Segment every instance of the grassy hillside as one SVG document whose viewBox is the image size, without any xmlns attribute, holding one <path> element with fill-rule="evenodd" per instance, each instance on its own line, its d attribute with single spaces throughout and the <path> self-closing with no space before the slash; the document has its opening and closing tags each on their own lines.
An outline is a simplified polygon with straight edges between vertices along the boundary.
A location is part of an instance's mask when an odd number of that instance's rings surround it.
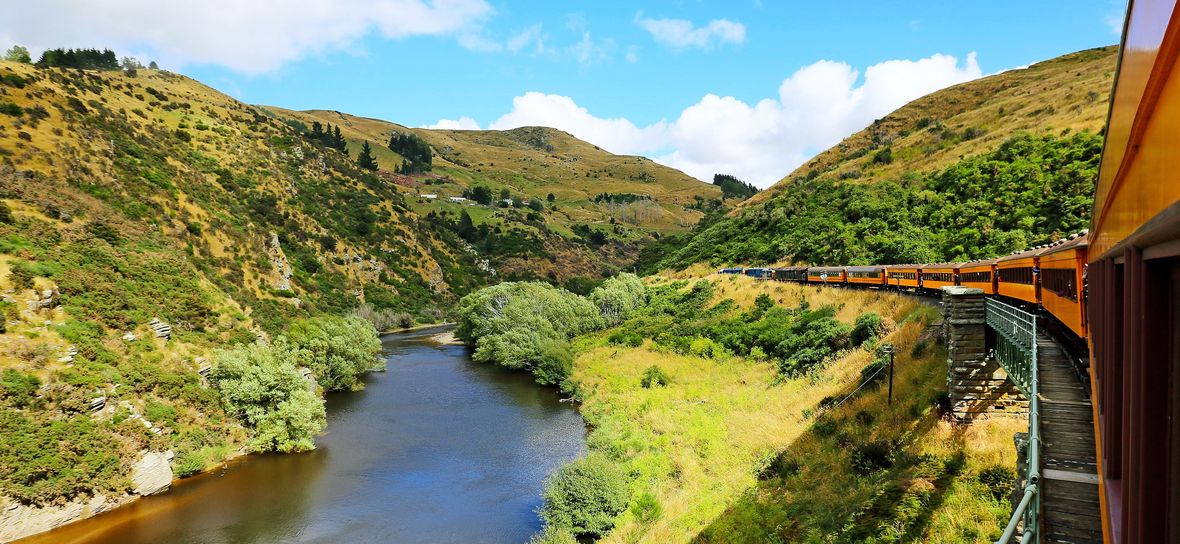
<svg viewBox="0 0 1180 544">
<path fill-rule="evenodd" d="M 727 542 L 866 541 L 983 542 L 997 536 L 1007 515 L 1006 495 L 1015 463 L 1010 436 L 1022 422 L 992 419 L 965 430 L 941 418 L 939 403 L 945 391 L 945 350 L 935 339 L 937 310 L 893 294 L 763 282 L 744 277 L 710 275 L 698 266 L 686 272 L 648 278 L 648 303 L 618 327 L 577 339 L 573 377 L 591 433 L 588 438 L 590 457 L 617 465 L 627 484 L 623 505 L 609 521 L 603 542 Z M 897 347 L 894 404 L 888 406 L 878 346 L 885 341 Z M 543 542 L 566 542 L 555 525 Z"/>
<path fill-rule="evenodd" d="M 400 186 L 410 206 L 422 217 L 432 213 L 455 219 L 466 209 L 476 225 L 517 232 L 530 241 L 527 251 L 505 251 L 502 244 L 486 244 L 486 252 L 503 274 L 516 277 L 556 278 L 563 281 L 577 275 L 594 275 L 631 265 L 641 247 L 661 235 L 685 232 L 698 222 L 711 202 L 722 197 L 720 189 L 642 157 L 614 155 L 557 129 L 530 126 L 506 131 L 470 131 L 414 129 L 385 121 L 323 110 L 295 111 L 274 107 L 265 107 L 279 117 L 306 128 L 316 122 L 339 127 L 354 157 L 364 141 L 371 144 L 380 169 L 379 175 Z M 424 139 L 432 147 L 433 167 L 429 173 L 401 176 L 394 173 L 405 159 L 386 146 L 394 133 L 412 133 Z M 488 187 L 498 200 L 489 206 L 450 203 L 447 198 L 466 195 L 476 186 Z M 540 201 L 544 205 L 534 210 L 499 205 L 500 196 L 505 190 L 514 201 Z M 604 237 L 588 243 L 587 229 L 600 232 Z M 422 194 L 438 195 L 436 199 L 423 199 Z"/>
<path fill-rule="evenodd" d="M 809 264 L 853 264 L 957 261 L 989 257 L 1059 239 L 1086 228 L 1101 149 L 1101 134 L 1116 52 L 1112 47 L 1076 53 L 943 90 L 912 102 L 823 153 L 768 190 L 756 195 L 725 217 L 700 224 L 691 234 L 662 240 L 645 251 L 640 269 L 683 268 L 698 262 L 764 264 L 786 262 Z"/>
<path fill-rule="evenodd" d="M 219 350 L 261 338 L 294 337 L 292 322 L 361 310 L 379 324 L 440 320 L 457 297 L 494 279 L 470 248 L 447 227 L 419 216 L 392 184 L 357 168 L 345 154 L 307 141 L 291 126 L 192 80 L 163 71 L 141 70 L 133 76 L 116 71 L 43 69 L 0 61 L 0 397 L 0 500 L 44 506 L 101 493 L 115 501 L 130 489 L 131 466 L 144 450 L 176 452 L 171 464 L 177 474 L 190 474 L 245 449 L 288 449 L 285 440 L 268 445 L 255 440 L 264 426 L 274 434 L 277 419 L 262 419 L 275 406 L 263 406 L 249 422 L 224 406 Z M 295 367 L 305 365 L 315 378 L 327 374 L 303 351 L 272 364 L 286 390 L 266 397 L 287 407 L 286 422 L 304 427 L 297 447 L 310 446 L 309 436 L 322 423 L 322 406 Z M 158 337 L 152 325 L 157 320 L 171 327 L 171 336 Z M 284 402 L 286 393 L 302 395 L 299 404 Z"/>
<path fill-rule="evenodd" d="M 791 180 L 806 179 L 852 180 L 865 183 L 898 178 L 907 173 L 934 172 L 945 168 L 962 158 L 993 150 L 1015 133 L 1055 134 L 1086 131 L 1098 133 L 1104 125 L 1117 57 L 1117 45 L 1074 53 L 947 88 L 918 99 L 889 114 L 816 156 L 769 189 L 742 203 L 740 209 L 762 203 L 789 189 Z"/>
</svg>

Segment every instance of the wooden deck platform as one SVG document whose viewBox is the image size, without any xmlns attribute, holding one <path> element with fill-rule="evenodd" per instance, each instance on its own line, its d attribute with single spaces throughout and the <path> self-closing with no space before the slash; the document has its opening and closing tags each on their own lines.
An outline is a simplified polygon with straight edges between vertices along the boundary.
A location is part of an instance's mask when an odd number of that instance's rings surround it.
<svg viewBox="0 0 1180 544">
<path fill-rule="evenodd" d="M 1102 543 L 1102 538 L 1094 431 L 1089 390 L 1082 382 L 1065 352 L 1043 331 L 1037 338 L 1042 443 L 1043 534 L 1042 543 Z"/>
</svg>

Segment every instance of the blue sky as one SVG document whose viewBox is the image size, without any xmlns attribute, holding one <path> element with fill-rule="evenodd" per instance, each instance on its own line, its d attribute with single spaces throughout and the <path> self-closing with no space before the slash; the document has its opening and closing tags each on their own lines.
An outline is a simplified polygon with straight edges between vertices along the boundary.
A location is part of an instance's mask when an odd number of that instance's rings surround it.
<svg viewBox="0 0 1180 544">
<path fill-rule="evenodd" d="M 67 0 L 47 0 L 0 24 L 0 43 L 24 43 L 35 51 L 52 46 L 109 46 L 189 75 L 247 102 L 299 109 L 334 109 L 411 125 L 474 128 L 506 128 L 524 123 L 560 127 L 615 152 L 644 154 L 703 178 L 723 168 L 766 186 L 812 155 L 911 99 L 948 85 L 1082 49 L 1116 43 L 1124 5 L 1110 0 L 947 2 L 840 2 L 708 1 L 628 2 L 472 0 L 282 0 L 181 2 L 125 0 L 117 6 L 81 7 Z M 872 66 L 877 66 L 877 83 L 869 83 Z"/>
</svg>

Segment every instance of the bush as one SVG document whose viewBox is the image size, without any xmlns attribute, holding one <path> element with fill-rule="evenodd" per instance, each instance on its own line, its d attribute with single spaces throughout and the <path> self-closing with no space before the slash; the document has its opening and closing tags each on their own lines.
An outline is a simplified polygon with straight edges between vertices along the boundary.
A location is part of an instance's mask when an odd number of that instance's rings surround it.
<svg viewBox="0 0 1180 544">
<path fill-rule="evenodd" d="M 630 509 L 635 518 L 643 523 L 650 523 L 659 518 L 662 513 L 662 507 L 656 496 L 650 492 L 644 492 L 638 496 L 632 504 Z"/>
<path fill-rule="evenodd" d="M 607 339 L 610 344 L 632 347 L 638 347 L 642 345 L 644 340 L 643 336 L 636 332 L 621 330 L 613 333 Z"/>
<path fill-rule="evenodd" d="M 547 482 L 543 493 L 544 503 L 539 513 L 548 526 L 569 530 L 575 534 L 601 536 L 614 526 L 614 517 L 625 509 L 629 500 L 628 482 L 623 472 L 604 456 L 596 453 L 562 466 Z"/>
<path fill-rule="evenodd" d="M 404 329 L 414 326 L 414 321 L 413 317 L 410 313 L 396 311 L 388 308 L 382 309 L 378 309 L 368 303 L 364 303 L 354 310 L 354 315 L 358 316 L 370 322 L 377 331 L 387 331 L 399 328 Z"/>
<path fill-rule="evenodd" d="M 117 480 L 127 472 L 120 461 L 120 442 L 114 435 L 101 429 L 96 422 L 85 416 L 67 417 L 47 421 L 32 421 L 10 408 L 0 408 L 0 493 L 23 503 L 44 504 L 57 500 L 71 499 L 83 493 L 114 490 L 118 487 Z"/>
<path fill-rule="evenodd" d="M 645 287 L 642 281 L 635 274 L 625 273 L 604 281 L 602 285 L 592 291 L 589 296 L 590 301 L 599 307 L 607 326 L 617 325 L 630 316 L 633 311 L 645 303 Z"/>
<path fill-rule="evenodd" d="M 1017 477 L 1016 472 L 1011 468 L 1000 465 L 994 465 L 980 471 L 978 478 L 980 482 L 988 488 L 993 498 L 999 501 L 1004 500 L 1011 496 L 1015 488 Z"/>
<path fill-rule="evenodd" d="M 288 452 L 314 449 L 313 436 L 323 429 L 325 422 L 324 401 L 309 391 L 308 383 L 300 374 L 294 364 L 298 353 L 279 343 L 271 346 L 255 344 L 243 345 L 216 353 L 210 381 L 221 392 L 226 411 L 234 415 L 254 431 L 249 447 L 255 451 L 275 451 Z"/>
<path fill-rule="evenodd" d="M 384 362 L 378 358 L 381 348 L 379 336 L 370 322 L 358 316 L 341 317 L 335 316 L 323 316 L 298 320 L 291 325 L 287 337 L 292 347 L 298 351 L 298 357 L 311 369 L 319 384 L 327 390 L 358 390 L 364 386 L 360 378 L 366 372 L 383 368 Z"/>
<path fill-rule="evenodd" d="M 552 527 L 546 527 L 543 531 L 532 536 L 529 541 L 529 544 L 578 544 L 577 540 L 569 530 Z"/>
<path fill-rule="evenodd" d="M 0 397 L 8 404 L 17 408 L 28 407 L 37 401 L 36 393 L 41 384 L 37 377 L 20 372 L 14 369 L 5 369 L 0 375 Z"/>
<path fill-rule="evenodd" d="M 642 388 L 661 387 L 665 386 L 670 383 L 670 379 L 666 375 L 657 365 L 652 365 L 646 369 L 641 380 L 641 384 Z"/>
<path fill-rule="evenodd" d="M 604 323 L 597 307 L 585 298 L 542 282 L 508 282 L 482 289 L 461 299 L 458 308 L 459 322 L 456 328 L 456 335 L 474 347 L 473 359 L 482 362 L 493 362 L 509 368 L 524 369 L 544 373 L 537 380 L 549 383 L 555 379 L 564 363 L 553 343 L 561 343 L 576 335 L 600 329 Z"/>
<path fill-rule="evenodd" d="M 538 359 L 533 371 L 536 380 L 540 385 L 553 386 L 559 385 L 569 377 L 573 370 L 574 357 L 569 342 L 563 339 L 543 338 L 538 345 Z"/>
<path fill-rule="evenodd" d="M 894 465 L 896 450 L 893 444 L 882 440 L 877 440 L 861 444 L 855 447 L 850 458 L 851 469 L 859 475 L 866 475 L 879 470 L 890 468 Z"/>
<path fill-rule="evenodd" d="M 850 335 L 850 341 L 852 345 L 857 346 L 863 345 L 866 342 L 879 336 L 884 329 L 883 318 L 879 315 L 872 312 L 868 312 L 858 316 Z"/>
</svg>

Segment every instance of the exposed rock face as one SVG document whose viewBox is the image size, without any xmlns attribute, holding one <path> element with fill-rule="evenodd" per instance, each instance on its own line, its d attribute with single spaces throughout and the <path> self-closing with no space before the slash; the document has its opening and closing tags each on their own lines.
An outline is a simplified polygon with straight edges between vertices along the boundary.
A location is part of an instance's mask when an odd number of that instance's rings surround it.
<svg viewBox="0 0 1180 544">
<path fill-rule="evenodd" d="M 173 479 L 173 474 L 169 461 L 174 455 L 172 451 L 160 452 L 145 451 L 143 456 L 132 468 L 131 477 L 135 493 L 144 496 L 160 493 L 168 489 Z"/>
<path fill-rule="evenodd" d="M 268 255 L 274 270 L 274 279 L 272 287 L 277 290 L 282 291 L 291 291 L 290 279 L 292 275 L 292 269 L 281 247 L 279 239 L 277 234 L 272 232 L 268 248 Z"/>
<path fill-rule="evenodd" d="M 101 494 L 87 499 L 78 499 L 61 506 L 48 506 L 40 507 L 21 504 L 6 498 L 0 497 L 0 542 L 7 542 L 53 529 L 80 519 L 87 518 L 122 505 L 130 500 L 131 496 L 123 496 L 111 499 Z"/>
</svg>

